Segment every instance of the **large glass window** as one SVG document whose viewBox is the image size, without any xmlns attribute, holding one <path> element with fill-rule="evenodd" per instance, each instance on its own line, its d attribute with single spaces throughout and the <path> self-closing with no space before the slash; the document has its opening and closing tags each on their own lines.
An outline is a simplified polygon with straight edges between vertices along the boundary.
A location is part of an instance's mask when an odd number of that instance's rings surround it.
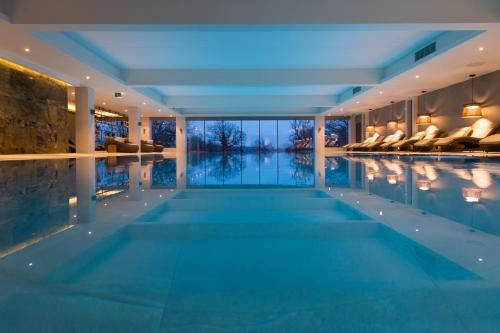
<svg viewBox="0 0 500 333">
<path fill-rule="evenodd" d="M 176 121 L 173 119 L 154 119 L 151 123 L 152 137 L 154 142 L 163 146 L 166 148 L 175 148 L 176 144 Z"/>
<path fill-rule="evenodd" d="M 187 159 L 188 185 L 195 186 L 205 185 L 260 184 L 297 185 L 310 186 L 314 181 L 312 151 L 313 147 L 314 121 L 310 119 L 237 119 L 187 119 L 186 128 L 188 154 Z"/>
<path fill-rule="evenodd" d="M 349 120 L 344 118 L 326 118 L 325 123 L 325 147 L 342 147 L 348 143 L 348 136 Z"/>
<path fill-rule="evenodd" d="M 105 117 L 96 115 L 95 122 L 95 131 L 96 149 L 104 149 L 106 137 L 115 137 L 128 138 L 128 122 L 126 118 L 118 117 Z"/>
</svg>

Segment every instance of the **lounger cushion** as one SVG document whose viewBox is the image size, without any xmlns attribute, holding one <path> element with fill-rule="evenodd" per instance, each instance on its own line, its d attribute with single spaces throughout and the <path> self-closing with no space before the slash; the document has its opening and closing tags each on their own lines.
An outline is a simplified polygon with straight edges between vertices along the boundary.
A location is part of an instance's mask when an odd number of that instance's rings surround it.
<svg viewBox="0 0 500 333">
<path fill-rule="evenodd" d="M 451 144 L 459 138 L 466 137 L 472 132 L 472 128 L 470 127 L 464 127 L 456 130 L 446 137 L 440 139 L 436 141 L 435 145 L 440 146 L 449 145 Z"/>
<path fill-rule="evenodd" d="M 487 137 L 479 141 L 479 144 L 482 145 L 500 145 L 500 132 L 499 134 L 495 134 Z"/>
<path fill-rule="evenodd" d="M 425 131 L 420 131 L 422 132 L 418 132 L 412 136 L 407 140 L 405 141 L 409 141 L 422 140 L 425 136 L 426 135 Z"/>
<path fill-rule="evenodd" d="M 495 127 L 495 124 L 489 120 L 485 118 L 482 118 L 478 120 L 472 125 L 472 133 L 470 136 L 474 138 L 484 139 L 485 138 L 492 132 Z"/>
<path fill-rule="evenodd" d="M 424 140 L 432 139 L 436 137 L 439 133 L 439 129 L 435 126 L 433 125 L 431 125 L 427 127 L 425 131 L 425 135 L 423 139 Z"/>
<path fill-rule="evenodd" d="M 116 137 L 113 138 L 113 139 L 118 142 L 123 143 L 127 142 L 126 141 L 126 138 Z"/>
</svg>

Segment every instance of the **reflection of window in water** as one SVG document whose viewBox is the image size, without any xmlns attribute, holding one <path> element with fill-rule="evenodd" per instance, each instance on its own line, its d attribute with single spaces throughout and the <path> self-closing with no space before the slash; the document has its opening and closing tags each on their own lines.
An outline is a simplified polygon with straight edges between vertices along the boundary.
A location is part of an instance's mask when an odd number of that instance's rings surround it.
<svg viewBox="0 0 500 333">
<path fill-rule="evenodd" d="M 187 177 L 188 185 L 194 186 L 209 185 L 257 185 L 261 184 L 287 186 L 312 186 L 314 183 L 314 165 L 313 152 L 307 152 L 305 153 L 234 153 L 229 154 L 219 153 L 192 153 L 192 156 L 188 159 L 187 172 Z"/>
</svg>

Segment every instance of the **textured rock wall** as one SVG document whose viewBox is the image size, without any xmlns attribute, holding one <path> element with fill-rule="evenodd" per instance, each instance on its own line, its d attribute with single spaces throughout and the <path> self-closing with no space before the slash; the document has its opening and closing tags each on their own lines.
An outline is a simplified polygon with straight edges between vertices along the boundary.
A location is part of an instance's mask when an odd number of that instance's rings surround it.
<svg viewBox="0 0 500 333">
<path fill-rule="evenodd" d="M 35 73 L 27 72 L 11 67 L 0 61 L 0 154 L 39 153 L 63 153 L 68 151 L 67 91 L 65 86 L 49 78 Z"/>
</svg>

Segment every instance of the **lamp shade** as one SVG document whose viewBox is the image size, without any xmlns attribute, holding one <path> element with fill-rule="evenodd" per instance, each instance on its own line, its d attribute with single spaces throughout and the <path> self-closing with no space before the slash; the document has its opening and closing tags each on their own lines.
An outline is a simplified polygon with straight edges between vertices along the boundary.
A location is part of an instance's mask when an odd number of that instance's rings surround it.
<svg viewBox="0 0 500 333">
<path fill-rule="evenodd" d="M 375 132 L 375 126 L 373 125 L 370 125 L 366 126 L 366 131 L 367 133 L 371 133 Z"/>
<path fill-rule="evenodd" d="M 428 115 L 418 115 L 416 121 L 417 125 L 427 125 L 432 123 L 431 120 L 431 116 L 427 114 Z"/>
<path fill-rule="evenodd" d="M 395 120 L 390 120 L 387 124 L 387 128 L 390 129 L 397 129 L 398 125 L 398 122 Z"/>
<path fill-rule="evenodd" d="M 464 104 L 463 108 L 462 115 L 463 118 L 482 117 L 482 111 L 481 104 L 477 103 L 470 103 L 468 104 Z"/>
</svg>

